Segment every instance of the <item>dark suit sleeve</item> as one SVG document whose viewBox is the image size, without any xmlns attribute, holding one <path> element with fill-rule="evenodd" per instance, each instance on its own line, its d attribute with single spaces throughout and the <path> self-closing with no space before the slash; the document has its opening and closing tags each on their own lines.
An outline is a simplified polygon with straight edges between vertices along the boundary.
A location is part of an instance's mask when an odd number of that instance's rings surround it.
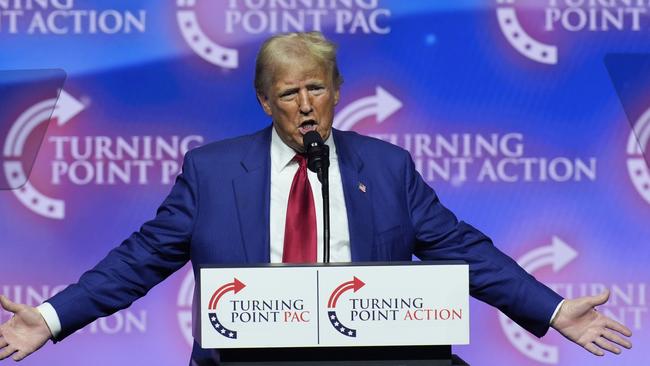
<svg viewBox="0 0 650 366">
<path fill-rule="evenodd" d="M 406 197 L 416 238 L 415 256 L 424 260 L 464 260 L 469 264 L 470 276 L 470 295 L 499 309 L 518 324 L 538 337 L 543 336 L 548 330 L 551 317 L 562 298 L 525 271 L 513 260 L 494 246 L 490 239 L 469 224 L 458 220 L 453 213 L 441 204 L 436 194 L 423 180 L 415 168 L 410 156 L 406 156 L 405 163 Z"/>
<path fill-rule="evenodd" d="M 130 306 L 132 302 L 143 296 L 154 286 L 183 266 L 189 259 L 189 247 L 198 205 L 197 177 L 190 152 L 186 154 L 182 173 L 177 178 L 171 191 L 157 211 L 155 218 L 147 222 L 120 245 L 112 251 L 92 269 L 83 274 L 77 283 L 70 286 L 47 301 L 55 308 L 63 330 L 56 340 L 59 341 L 98 318 L 103 317 Z"/>
</svg>

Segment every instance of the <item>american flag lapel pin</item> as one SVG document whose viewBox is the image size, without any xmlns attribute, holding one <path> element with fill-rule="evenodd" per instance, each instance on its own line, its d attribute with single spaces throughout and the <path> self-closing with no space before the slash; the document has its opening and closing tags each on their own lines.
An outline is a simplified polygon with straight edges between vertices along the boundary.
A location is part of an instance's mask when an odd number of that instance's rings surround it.
<svg viewBox="0 0 650 366">
<path fill-rule="evenodd" d="M 367 188 L 366 185 L 360 182 L 359 181 L 358 187 L 361 192 L 366 193 Z"/>
</svg>

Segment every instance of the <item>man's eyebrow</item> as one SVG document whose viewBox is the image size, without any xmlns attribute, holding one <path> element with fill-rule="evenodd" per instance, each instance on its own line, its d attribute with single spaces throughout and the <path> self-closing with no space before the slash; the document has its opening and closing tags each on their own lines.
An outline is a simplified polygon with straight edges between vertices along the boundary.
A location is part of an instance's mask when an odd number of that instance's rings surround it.
<svg viewBox="0 0 650 366">
<path fill-rule="evenodd" d="M 300 90 L 299 89 L 298 87 L 286 87 L 288 88 L 284 88 L 280 89 L 279 94 L 283 95 L 284 94 L 289 94 L 294 93 Z"/>
<path fill-rule="evenodd" d="M 322 80 L 318 79 L 313 79 L 315 80 L 308 80 L 306 84 L 309 85 L 316 85 L 321 86 L 325 84 L 326 83 Z"/>
</svg>

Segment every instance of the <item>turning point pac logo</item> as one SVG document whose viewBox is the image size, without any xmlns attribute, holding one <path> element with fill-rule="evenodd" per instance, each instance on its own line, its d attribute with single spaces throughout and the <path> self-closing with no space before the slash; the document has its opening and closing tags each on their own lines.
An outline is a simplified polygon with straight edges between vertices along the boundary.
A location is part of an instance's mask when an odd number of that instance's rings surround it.
<svg viewBox="0 0 650 366">
<path fill-rule="evenodd" d="M 226 47 L 214 41 L 207 33 L 214 33 L 215 19 L 222 18 L 215 23 L 224 26 L 219 31 L 223 37 L 234 38 L 229 35 L 241 36 L 282 33 L 304 31 L 321 31 L 324 26 L 333 26 L 335 34 L 374 34 L 385 35 L 390 33 L 391 29 L 387 23 L 392 11 L 381 7 L 378 0 L 330 1 L 295 1 L 239 0 L 217 1 L 177 0 L 176 20 L 180 31 L 186 44 L 199 56 L 211 64 L 228 69 L 238 68 L 239 62 L 239 50 Z M 218 14 L 209 18 L 210 24 L 200 25 L 200 14 Z M 208 29 L 212 25 L 212 32 Z"/>
<path fill-rule="evenodd" d="M 275 326 L 284 327 L 289 324 L 303 325 L 311 323 L 311 309 L 305 306 L 305 299 L 299 296 L 291 297 L 260 296 L 259 292 L 263 289 L 258 281 L 251 281 L 249 288 L 249 280 L 246 284 L 234 277 L 233 281 L 222 285 L 213 292 L 207 304 L 207 318 L 216 332 L 226 338 L 245 342 L 256 336 L 254 332 L 269 326 Z M 243 338 L 235 328 L 241 327 L 245 332 L 247 336 Z M 235 296 L 245 288 L 249 289 L 244 296 Z M 233 294 L 225 301 L 221 300 L 230 292 Z"/>
</svg>

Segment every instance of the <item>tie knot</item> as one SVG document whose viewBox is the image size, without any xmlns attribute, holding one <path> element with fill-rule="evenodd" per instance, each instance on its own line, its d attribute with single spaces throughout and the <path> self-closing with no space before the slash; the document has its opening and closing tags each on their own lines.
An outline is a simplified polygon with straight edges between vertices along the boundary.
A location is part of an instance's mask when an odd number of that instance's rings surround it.
<svg viewBox="0 0 650 366">
<path fill-rule="evenodd" d="M 301 154 L 296 154 L 293 159 L 295 161 L 299 164 L 299 166 L 301 169 L 306 167 L 307 159 L 305 155 Z"/>
</svg>

